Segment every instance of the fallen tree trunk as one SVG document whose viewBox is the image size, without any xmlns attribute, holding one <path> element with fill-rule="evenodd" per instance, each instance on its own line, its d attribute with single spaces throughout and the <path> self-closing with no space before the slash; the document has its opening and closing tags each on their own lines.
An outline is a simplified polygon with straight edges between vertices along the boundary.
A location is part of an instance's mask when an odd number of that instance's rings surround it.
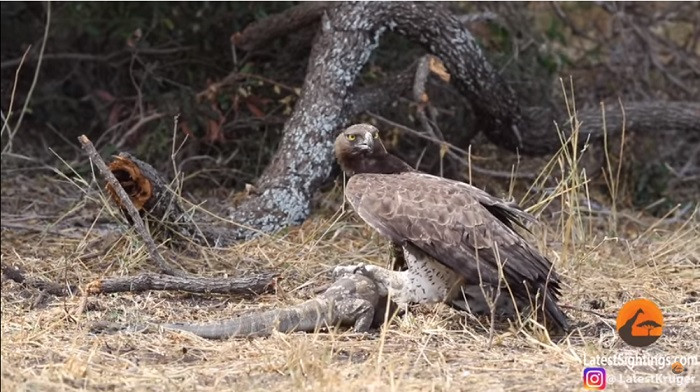
<svg viewBox="0 0 700 392">
<path fill-rule="evenodd" d="M 266 232 L 273 232 L 285 227 L 303 222 L 309 214 L 311 195 L 330 174 L 333 160 L 332 146 L 334 132 L 349 121 L 348 113 L 343 110 L 357 76 L 378 43 L 378 39 L 384 29 L 366 28 L 366 9 L 370 3 L 362 4 L 342 4 L 328 10 L 322 21 L 322 27 L 313 46 L 308 65 L 307 75 L 300 98 L 292 115 L 285 124 L 283 137 L 277 152 L 255 185 L 259 192 L 257 197 L 246 200 L 230 214 L 230 219 Z M 256 232 L 240 228 L 236 233 L 241 239 L 253 236 Z"/>
<path fill-rule="evenodd" d="M 120 185 L 114 174 L 110 171 L 90 140 L 85 135 L 81 135 L 78 139 L 84 149 L 88 154 L 91 160 L 97 167 L 99 171 L 104 177 L 108 184 L 108 189 L 111 189 L 112 194 L 129 220 L 143 240 L 149 253 L 151 260 L 156 263 L 161 272 L 171 275 L 176 275 L 182 273 L 172 268 L 163 258 L 158 251 L 156 245 L 142 220 L 138 210 L 132 201 L 130 196 L 126 192 L 126 188 Z M 135 196 L 137 204 L 144 202 L 145 195 L 139 194 Z M 146 191 L 144 184 L 144 192 Z"/>
<path fill-rule="evenodd" d="M 276 274 L 266 273 L 247 277 L 233 278 L 210 278 L 194 276 L 173 268 L 160 253 L 150 233 L 146 228 L 141 216 L 143 212 L 149 212 L 157 215 L 155 222 L 170 232 L 174 231 L 198 242 L 206 242 L 207 238 L 180 205 L 177 197 L 168 187 L 166 183 L 151 166 L 126 154 L 122 154 L 108 166 L 104 162 L 92 143 L 86 136 L 82 135 L 78 139 L 107 182 L 107 190 L 146 244 L 151 259 L 155 262 L 162 274 L 144 274 L 134 277 L 122 277 L 96 280 L 87 286 L 87 293 L 102 293 L 126 291 L 165 290 L 176 290 L 203 293 L 246 294 L 264 292 L 273 288 Z"/>
</svg>

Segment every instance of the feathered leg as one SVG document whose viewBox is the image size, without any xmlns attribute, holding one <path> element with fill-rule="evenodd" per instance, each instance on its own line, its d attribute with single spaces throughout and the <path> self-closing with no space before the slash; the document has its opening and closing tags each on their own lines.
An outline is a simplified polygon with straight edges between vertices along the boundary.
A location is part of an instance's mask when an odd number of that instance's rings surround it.
<svg viewBox="0 0 700 392">
<path fill-rule="evenodd" d="M 336 275 L 359 273 L 372 279 L 378 287 L 381 295 L 389 295 L 394 302 L 400 305 L 412 303 L 432 303 L 449 301 L 459 294 L 459 289 L 462 279 L 448 268 L 414 248 L 408 249 L 404 247 L 404 257 L 407 262 L 407 269 L 402 271 L 395 271 L 372 265 L 341 266 L 335 268 L 334 273 Z"/>
</svg>

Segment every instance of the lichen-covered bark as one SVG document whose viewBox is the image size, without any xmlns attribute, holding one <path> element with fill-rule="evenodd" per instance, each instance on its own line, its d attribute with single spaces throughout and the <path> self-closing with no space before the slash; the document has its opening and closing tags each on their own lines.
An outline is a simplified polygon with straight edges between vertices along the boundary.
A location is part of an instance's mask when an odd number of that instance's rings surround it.
<svg viewBox="0 0 700 392">
<path fill-rule="evenodd" d="M 309 215 L 311 194 L 330 173 L 332 165 L 332 144 L 334 132 L 347 123 L 348 117 L 344 109 L 346 99 L 360 71 L 368 59 L 384 29 L 367 22 L 368 9 L 374 6 L 368 3 L 342 4 L 329 10 L 322 20 L 322 25 L 313 47 L 301 96 L 291 117 L 285 125 L 283 137 L 277 153 L 257 182 L 257 187 L 261 193 L 256 197 L 243 202 L 231 215 L 231 219 L 263 232 L 271 232 L 290 225 L 301 223 Z M 253 236 L 258 231 L 241 229 L 237 232 L 243 238 Z"/>
</svg>

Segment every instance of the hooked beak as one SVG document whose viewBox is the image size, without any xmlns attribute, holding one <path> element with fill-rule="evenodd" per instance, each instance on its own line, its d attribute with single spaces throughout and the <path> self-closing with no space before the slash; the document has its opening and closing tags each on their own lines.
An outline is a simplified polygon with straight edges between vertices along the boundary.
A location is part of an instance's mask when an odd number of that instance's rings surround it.
<svg viewBox="0 0 700 392">
<path fill-rule="evenodd" d="M 361 142 L 356 144 L 356 147 L 363 151 L 368 151 L 372 149 L 373 147 L 374 142 L 373 137 L 371 133 L 365 133 L 364 138 Z"/>
</svg>

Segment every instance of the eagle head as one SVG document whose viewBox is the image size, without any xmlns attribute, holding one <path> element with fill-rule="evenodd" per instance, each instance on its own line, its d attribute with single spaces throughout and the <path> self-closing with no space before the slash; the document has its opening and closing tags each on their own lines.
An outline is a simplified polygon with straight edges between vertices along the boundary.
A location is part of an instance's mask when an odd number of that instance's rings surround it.
<svg viewBox="0 0 700 392">
<path fill-rule="evenodd" d="M 379 131 L 374 126 L 367 124 L 357 124 L 351 126 L 346 129 L 336 138 L 335 145 L 335 149 L 336 157 L 340 160 L 344 156 L 366 156 L 377 155 L 387 153 L 379 138 Z"/>
<path fill-rule="evenodd" d="M 367 124 L 357 124 L 349 127 L 339 134 L 335 141 L 335 154 L 338 161 L 345 172 L 349 175 L 353 175 L 359 173 L 381 173 L 386 174 L 399 173 L 412 170 L 409 166 L 395 156 L 388 154 L 379 137 L 379 131 L 374 126 Z"/>
</svg>

